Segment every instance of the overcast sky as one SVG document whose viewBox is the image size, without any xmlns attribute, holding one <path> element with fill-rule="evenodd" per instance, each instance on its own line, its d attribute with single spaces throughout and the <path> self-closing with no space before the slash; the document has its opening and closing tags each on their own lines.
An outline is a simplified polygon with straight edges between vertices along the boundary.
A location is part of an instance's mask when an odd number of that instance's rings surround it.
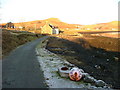
<svg viewBox="0 0 120 90">
<path fill-rule="evenodd" d="M 1 11 L 0 11 L 2 21 L 1 19 L 2 24 L 4 22 L 10 22 L 8 21 L 17 22 L 27 21 L 40 20 L 50 18 L 52 17 L 59 18 L 61 21 L 73 24 L 81 24 L 85 25 L 90 24 L 101 23 L 113 21 L 118 20 L 118 3 L 120 0 L 1 0 Z"/>
</svg>

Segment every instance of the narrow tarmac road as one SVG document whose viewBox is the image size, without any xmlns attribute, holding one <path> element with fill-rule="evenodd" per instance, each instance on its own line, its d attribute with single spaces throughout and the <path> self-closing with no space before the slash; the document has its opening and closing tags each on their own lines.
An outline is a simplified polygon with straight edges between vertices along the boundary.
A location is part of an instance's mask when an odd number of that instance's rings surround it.
<svg viewBox="0 0 120 90">
<path fill-rule="evenodd" d="M 48 86 L 45 83 L 43 73 L 40 69 L 40 67 L 36 56 L 35 49 L 37 44 L 42 40 L 48 37 L 48 36 L 41 38 L 31 42 L 27 43 L 22 46 L 21 46 L 10 53 L 7 57 L 3 59 L 2 64 L 2 88 L 45 88 Z"/>
</svg>

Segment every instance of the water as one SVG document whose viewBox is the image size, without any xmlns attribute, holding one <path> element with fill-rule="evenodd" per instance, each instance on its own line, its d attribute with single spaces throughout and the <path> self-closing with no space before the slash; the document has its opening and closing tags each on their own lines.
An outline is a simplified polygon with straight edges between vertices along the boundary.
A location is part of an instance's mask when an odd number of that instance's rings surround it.
<svg viewBox="0 0 120 90">
<path fill-rule="evenodd" d="M 107 33 L 116 33 L 120 34 L 120 31 L 91 31 L 89 32 L 80 32 L 78 33 L 85 34 L 94 34 Z"/>
</svg>

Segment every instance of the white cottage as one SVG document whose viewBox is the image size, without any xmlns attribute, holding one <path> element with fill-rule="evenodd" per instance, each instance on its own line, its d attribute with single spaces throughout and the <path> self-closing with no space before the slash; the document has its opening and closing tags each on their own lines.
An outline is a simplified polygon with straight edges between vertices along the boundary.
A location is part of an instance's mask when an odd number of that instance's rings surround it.
<svg viewBox="0 0 120 90">
<path fill-rule="evenodd" d="M 54 28 L 53 30 L 53 34 L 59 34 L 59 29 L 58 28 Z"/>
</svg>

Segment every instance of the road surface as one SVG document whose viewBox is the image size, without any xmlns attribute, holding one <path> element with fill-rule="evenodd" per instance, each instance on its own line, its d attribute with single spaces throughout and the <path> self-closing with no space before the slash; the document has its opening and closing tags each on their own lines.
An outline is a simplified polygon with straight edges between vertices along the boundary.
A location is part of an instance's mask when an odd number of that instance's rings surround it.
<svg viewBox="0 0 120 90">
<path fill-rule="evenodd" d="M 43 78 L 43 73 L 40 69 L 40 66 L 37 59 L 35 51 L 36 45 L 42 40 L 46 38 L 47 38 L 47 36 L 42 38 L 41 38 L 31 42 L 27 43 L 22 46 L 21 46 L 10 53 L 7 57 L 3 59 L 2 64 L 2 80 L 3 78 L 2 84 L 2 88 L 45 88 L 48 86 L 45 83 L 44 76 Z"/>
</svg>

